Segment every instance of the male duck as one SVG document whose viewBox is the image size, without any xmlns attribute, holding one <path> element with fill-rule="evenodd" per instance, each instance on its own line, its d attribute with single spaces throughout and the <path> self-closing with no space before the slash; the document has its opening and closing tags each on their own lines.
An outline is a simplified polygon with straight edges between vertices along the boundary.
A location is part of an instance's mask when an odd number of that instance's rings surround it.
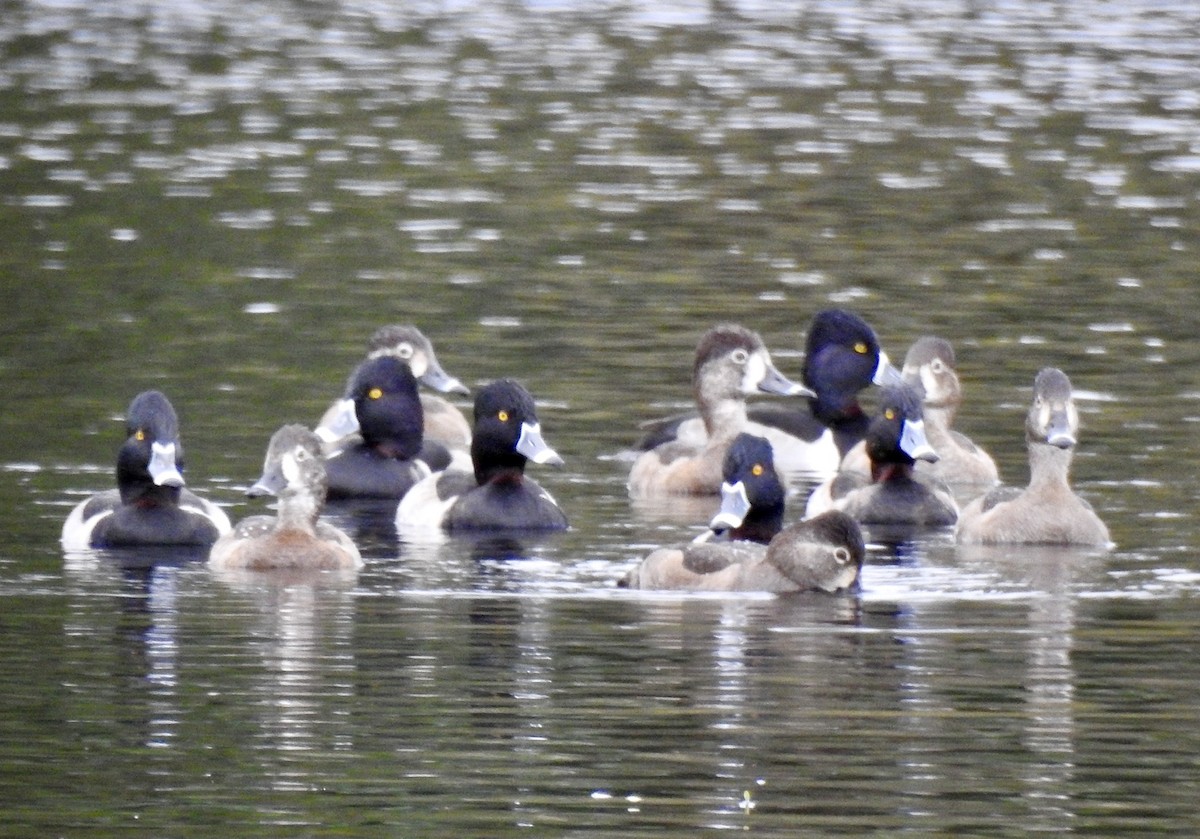
<svg viewBox="0 0 1200 839">
<path fill-rule="evenodd" d="M 938 456 L 926 439 L 920 398 L 912 386 L 886 387 L 881 394 L 879 416 L 872 421 L 866 437 L 866 446 L 871 465 L 871 482 L 864 485 L 861 478 L 851 473 L 842 473 L 813 491 L 805 512 L 810 516 L 830 508 L 844 511 L 862 525 L 906 525 L 932 527 L 953 525 L 957 519 L 958 510 L 952 495 L 941 485 L 916 479 L 913 474 L 915 462 L 921 460 L 934 461 Z"/>
<path fill-rule="evenodd" d="M 786 489 L 775 467 L 770 443 L 766 439 L 742 432 L 732 442 L 724 458 L 722 470 L 721 503 L 707 530 L 687 546 L 657 549 L 617 584 L 624 587 L 683 588 L 701 574 L 719 570 L 728 565 L 761 558 L 767 544 L 782 529 L 785 506 Z"/>
<path fill-rule="evenodd" d="M 828 309 L 815 314 L 808 330 L 802 376 L 808 398 L 806 403 L 760 404 L 749 408 L 747 430 L 766 438 L 772 443 L 778 468 L 786 474 L 807 478 L 826 478 L 835 473 L 843 455 L 865 435 L 870 420 L 858 403 L 858 393 L 868 386 L 899 383 L 900 375 L 881 348 L 874 330 L 858 315 L 843 309 Z M 703 438 L 704 431 L 697 420 L 673 420 L 656 422 L 638 447 L 650 448 L 676 436 L 694 441 Z"/>
<path fill-rule="evenodd" d="M 241 569 L 259 571 L 278 569 L 296 570 L 355 569 L 363 565 L 360 553 L 351 538 L 336 527 L 319 520 L 326 493 L 326 471 L 319 438 L 302 425 L 285 425 L 271 437 L 261 477 L 248 491 L 248 496 L 274 495 L 280 499 L 276 516 L 254 516 L 241 520 L 234 529 L 217 540 L 210 551 L 209 564 L 216 569 Z"/>
<path fill-rule="evenodd" d="M 473 473 L 454 469 L 429 476 L 412 488 L 400 502 L 396 515 L 397 530 L 438 528 L 454 532 L 497 530 L 562 530 L 568 526 L 567 518 L 549 493 L 523 474 L 527 461 L 558 466 L 563 464 L 561 457 L 544 442 L 532 397 L 524 387 L 510 379 L 502 379 L 484 386 L 476 395 L 471 450 Z"/>
<path fill-rule="evenodd" d="M 361 363 L 350 381 L 347 398 L 354 406 L 355 424 L 362 440 L 347 446 L 327 459 L 328 497 L 333 498 L 400 498 L 416 483 L 436 469 L 445 468 L 451 460 L 444 448 L 423 442 L 423 413 L 413 372 L 408 364 L 391 355 L 384 355 Z"/>
<path fill-rule="evenodd" d="M 787 379 L 772 364 L 768 350 L 758 334 L 734 324 L 721 324 L 707 331 L 697 345 L 693 371 L 693 389 L 703 426 L 701 434 L 681 432 L 677 438 L 663 443 L 639 455 L 632 467 L 628 483 L 630 494 L 640 498 L 673 495 L 715 495 L 720 491 L 722 462 L 732 440 L 747 427 L 746 395 L 760 391 L 782 395 L 813 395 L 810 390 Z"/>
<path fill-rule="evenodd" d="M 229 517 L 216 505 L 195 495 L 184 488 L 182 447 L 176 414 L 166 395 L 154 390 L 138 394 L 132 401 L 126 414 L 126 438 L 118 452 L 116 473 L 118 488 L 96 494 L 77 505 L 68 516 L 62 532 L 62 546 L 69 550 L 149 545 L 205 546 L 230 529 Z"/>
<path fill-rule="evenodd" d="M 976 496 L 981 488 L 993 486 L 1000 480 L 994 460 L 966 436 L 953 429 L 952 425 L 962 400 L 962 386 L 956 371 L 956 357 L 952 346 L 945 339 L 926 335 L 914 342 L 907 353 L 901 373 L 905 382 L 918 388 L 923 394 L 922 406 L 927 439 L 938 455 L 937 462 L 919 461 L 916 466 L 917 475 L 948 484 L 952 490 L 963 489 L 971 498 Z M 859 443 L 842 460 L 841 470 L 869 474 L 870 466 L 864 444 Z"/>
<path fill-rule="evenodd" d="M 1069 470 L 1077 440 L 1079 417 L 1073 400 L 1071 383 L 1066 374 L 1055 368 L 1044 368 L 1035 377 L 1033 399 L 1025 423 L 1031 482 L 1024 490 L 1000 487 L 967 505 L 959 520 L 956 537 L 962 543 L 991 544 L 1020 543 L 1111 547 L 1109 531 L 1090 505 L 1073 491 L 1069 482 Z"/>
<path fill-rule="evenodd" d="M 448 374 L 438 362 L 431 341 L 414 325 L 394 324 L 381 327 L 372 335 L 368 343 L 366 360 L 389 355 L 406 362 L 419 382 L 442 393 L 468 394 L 469 390 L 460 380 Z M 450 449 L 468 449 L 472 430 L 461 411 L 446 399 L 431 394 L 421 393 L 419 398 L 423 409 L 423 438 L 438 442 Z M 329 407 L 315 430 L 329 454 L 357 441 L 354 407 L 351 390 L 354 378 L 352 373 L 344 398 Z"/>
</svg>

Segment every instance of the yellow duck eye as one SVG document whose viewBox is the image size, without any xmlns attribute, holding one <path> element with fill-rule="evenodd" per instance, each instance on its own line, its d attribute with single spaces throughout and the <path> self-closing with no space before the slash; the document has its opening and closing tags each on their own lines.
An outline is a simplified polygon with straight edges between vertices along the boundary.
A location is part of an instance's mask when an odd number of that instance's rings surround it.
<svg viewBox="0 0 1200 839">
<path fill-rule="evenodd" d="M 891 420 L 895 419 L 896 414 L 895 409 L 889 408 L 885 410 L 884 415 L 887 420 Z"/>
<path fill-rule="evenodd" d="M 755 463 L 751 470 L 752 475 L 756 477 L 760 476 L 765 472 L 764 467 L 760 464 Z"/>
<path fill-rule="evenodd" d="M 377 387 L 373 387 L 368 392 L 368 397 L 373 400 L 380 399 L 383 395 L 383 391 Z"/>
<path fill-rule="evenodd" d="M 142 429 L 136 429 L 134 436 L 137 441 L 144 441 L 146 438 L 146 432 Z"/>
<path fill-rule="evenodd" d="M 866 343 L 862 342 L 857 342 L 854 347 L 854 351 L 859 354 L 866 354 L 868 350 Z"/>
<path fill-rule="evenodd" d="M 509 416 L 508 412 L 504 410 L 500 410 L 497 415 L 497 418 L 502 422 L 506 422 L 509 420 Z"/>
</svg>

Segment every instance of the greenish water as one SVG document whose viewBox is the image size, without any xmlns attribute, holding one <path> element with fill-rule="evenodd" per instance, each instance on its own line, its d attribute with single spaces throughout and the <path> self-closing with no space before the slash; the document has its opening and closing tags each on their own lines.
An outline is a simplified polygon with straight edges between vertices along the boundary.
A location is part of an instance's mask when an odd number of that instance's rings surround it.
<svg viewBox="0 0 1200 839">
<path fill-rule="evenodd" d="M 1193 297 L 1200 186 L 1200 13 L 1179 4 L 890 2 L 777 4 L 251 3 L 183 4 L 5 3 L 0 20 L 0 281 L 7 313 L 0 335 L 0 598 L 0 836 L 675 835 L 734 829 L 772 836 L 840 833 L 1194 835 L 1200 748 L 1195 732 L 1200 573 L 1193 541 L 1200 386 Z M 639 422 L 687 406 L 694 341 L 714 321 L 733 320 L 762 332 L 781 371 L 797 376 L 808 318 L 830 304 L 861 312 L 896 361 L 919 334 L 937 333 L 955 343 L 967 395 L 958 425 L 992 453 L 1008 482 L 1026 479 L 1022 424 L 1033 374 L 1047 363 L 1064 368 L 1079 390 L 1084 424 L 1073 477 L 1118 542 L 1112 554 L 958 550 L 943 532 L 895 548 L 874 543 L 857 600 L 644 596 L 615 589 L 614 580 L 653 547 L 690 538 L 711 512 L 702 505 L 632 506 L 623 487 Z M 332 510 L 361 545 L 368 567 L 341 587 L 219 580 L 191 556 L 62 555 L 57 534 L 72 503 L 110 483 L 121 412 L 139 389 L 162 388 L 181 414 L 190 484 L 240 517 L 262 509 L 244 498 L 271 432 L 285 421 L 315 422 L 381 323 L 414 321 L 432 338 L 444 367 L 470 385 L 515 375 L 537 396 L 544 432 L 568 466 L 536 473 L 571 516 L 570 532 L 516 543 L 399 543 L 386 508 Z"/>
</svg>

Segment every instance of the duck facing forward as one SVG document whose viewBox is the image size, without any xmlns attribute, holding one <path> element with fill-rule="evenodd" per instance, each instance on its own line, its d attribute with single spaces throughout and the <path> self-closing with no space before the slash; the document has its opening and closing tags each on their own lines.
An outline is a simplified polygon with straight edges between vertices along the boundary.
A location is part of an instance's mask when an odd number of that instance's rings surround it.
<svg viewBox="0 0 1200 839">
<path fill-rule="evenodd" d="M 532 395 L 521 385 L 510 378 L 489 383 L 479 391 L 475 399 L 471 449 L 473 472 L 451 469 L 428 476 L 410 490 L 399 503 L 395 517 L 399 532 L 426 529 L 439 529 L 455 532 L 504 530 L 537 531 L 564 530 L 569 525 L 566 516 L 549 493 L 524 474 L 528 460 L 538 464 L 561 466 L 564 460 L 544 442 Z"/>
<path fill-rule="evenodd" d="M 366 361 L 359 366 L 351 380 L 347 398 L 353 403 L 355 424 L 362 438 L 326 459 L 329 498 L 400 498 L 417 482 L 436 469 L 443 468 L 450 462 L 444 448 L 427 446 L 423 438 L 423 412 L 419 399 L 416 380 L 408 364 L 392 356 L 386 355 Z"/>
<path fill-rule="evenodd" d="M 126 413 L 126 438 L 118 452 L 116 470 L 118 488 L 95 494 L 76 506 L 65 521 L 61 537 L 63 547 L 69 550 L 154 545 L 207 546 L 230 529 L 230 521 L 222 508 L 186 490 L 183 475 L 184 460 L 177 415 L 169 400 L 160 391 L 141 392 L 132 400 Z"/>
<path fill-rule="evenodd" d="M 1058 368 L 1044 368 L 1035 377 L 1033 400 L 1026 418 L 1025 428 L 1030 470 L 1030 482 L 1026 489 L 998 488 L 968 504 L 959 520 L 956 537 L 960 543 L 987 544 L 1050 544 L 1112 547 L 1108 529 L 1089 504 L 1072 490 L 1069 481 L 1069 470 L 1077 440 L 1079 421 L 1069 378 Z"/>
<path fill-rule="evenodd" d="M 232 531 L 219 539 L 210 550 L 209 563 L 215 569 L 243 569 L 252 571 L 354 569 L 363 565 L 360 553 L 351 538 L 336 527 L 319 520 L 326 494 L 326 473 L 320 441 L 315 434 L 302 425 L 285 425 L 271 437 L 261 477 L 248 491 L 249 496 L 275 495 L 279 500 L 276 516 L 254 516 L 241 520 Z"/>
<path fill-rule="evenodd" d="M 761 392 L 783 395 L 811 395 L 811 391 L 783 376 L 773 365 L 767 348 L 758 334 L 735 324 L 723 324 L 706 331 L 696 349 L 692 376 L 694 396 L 703 424 L 702 433 L 691 435 L 681 432 L 679 436 L 640 454 L 632 466 L 628 482 L 629 493 L 636 498 L 682 495 L 717 495 L 722 482 L 722 462 L 732 440 L 745 429 L 747 422 L 746 395 Z"/>
<path fill-rule="evenodd" d="M 391 324 L 379 328 L 368 341 L 366 360 L 388 355 L 393 356 L 408 364 L 414 375 L 420 383 L 441 393 L 469 394 L 469 390 L 460 380 L 448 374 L 438 361 L 431 342 L 416 326 L 407 324 Z M 422 392 L 419 397 L 423 411 L 423 437 L 453 449 L 466 449 L 470 442 L 470 426 L 459 409 L 444 398 Z M 329 455 L 356 441 L 357 424 L 355 418 L 354 401 L 351 395 L 354 379 L 352 372 L 345 396 L 327 409 L 315 431 Z"/>
<path fill-rule="evenodd" d="M 916 461 L 935 461 L 938 455 L 929 444 L 925 433 L 920 398 L 915 388 L 908 386 L 884 388 L 880 400 L 880 413 L 872 422 L 865 441 L 871 464 L 871 482 L 864 484 L 858 475 L 843 472 L 814 491 L 805 510 L 809 516 L 828 509 L 842 510 L 863 525 L 896 525 L 934 527 L 954 525 L 958 515 L 957 505 L 949 491 L 939 483 L 917 479 L 913 474 Z"/>
</svg>

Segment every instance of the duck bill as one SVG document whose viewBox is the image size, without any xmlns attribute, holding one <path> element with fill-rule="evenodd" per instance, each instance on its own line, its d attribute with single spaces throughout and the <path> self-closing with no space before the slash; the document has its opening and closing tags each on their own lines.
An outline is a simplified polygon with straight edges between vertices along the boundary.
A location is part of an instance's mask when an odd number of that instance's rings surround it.
<svg viewBox="0 0 1200 839">
<path fill-rule="evenodd" d="M 740 527 L 751 507 L 743 481 L 739 481 L 735 484 L 723 483 L 721 489 L 721 504 L 717 513 L 711 521 L 709 526 L 712 531 L 731 530 Z"/>
<path fill-rule="evenodd" d="M 469 389 L 458 379 L 449 375 L 436 362 L 431 360 L 427 370 L 417 379 L 423 384 L 442 393 L 470 394 Z"/>
<path fill-rule="evenodd" d="M 905 420 L 902 426 L 901 436 L 899 445 L 902 451 L 915 461 L 922 460 L 929 462 L 936 462 L 939 458 L 936 452 L 927 440 L 922 420 Z"/>
<path fill-rule="evenodd" d="M 757 384 L 757 388 L 762 392 L 785 396 L 797 396 L 816 397 L 816 393 L 802 384 L 792 381 L 785 376 L 772 365 L 768 363 L 765 367 L 764 374 Z"/>
<path fill-rule="evenodd" d="M 1067 410 L 1056 410 L 1051 413 L 1046 435 L 1047 443 L 1058 448 L 1065 449 L 1073 447 L 1076 443 L 1076 439 L 1071 430 L 1072 425 L 1070 415 Z"/>
<path fill-rule="evenodd" d="M 885 352 L 881 351 L 877 365 L 872 377 L 872 383 L 881 387 L 891 387 L 903 385 L 905 381 L 902 372 L 893 365 Z"/>
<path fill-rule="evenodd" d="M 275 466 L 265 470 L 258 480 L 246 491 L 247 497 L 255 498 L 267 496 L 277 496 L 282 489 L 287 486 L 287 479 L 280 467 Z"/>
<path fill-rule="evenodd" d="M 565 462 L 555 451 L 546 444 L 541 434 L 540 423 L 523 423 L 520 436 L 515 447 L 517 452 L 521 454 L 534 463 L 545 465 L 562 466 Z"/>
<path fill-rule="evenodd" d="M 337 402 L 331 412 L 332 416 L 316 428 L 314 432 L 323 443 L 332 443 L 360 430 L 354 399 L 342 399 Z"/>
<path fill-rule="evenodd" d="M 177 446 L 173 443 L 154 442 L 151 447 L 151 456 L 148 466 L 148 470 L 154 483 L 159 486 L 182 487 L 186 484 L 176 464 Z"/>
</svg>

